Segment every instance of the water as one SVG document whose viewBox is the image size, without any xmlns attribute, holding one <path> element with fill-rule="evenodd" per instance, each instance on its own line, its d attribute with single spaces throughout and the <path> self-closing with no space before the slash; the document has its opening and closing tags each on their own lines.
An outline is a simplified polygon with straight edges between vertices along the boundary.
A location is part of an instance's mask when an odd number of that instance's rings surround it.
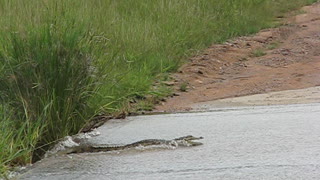
<svg viewBox="0 0 320 180">
<path fill-rule="evenodd" d="M 202 146 L 190 147 L 137 149 L 116 152 L 67 155 L 47 158 L 35 164 L 31 170 L 23 175 L 20 179 L 135 179 L 320 179 L 320 120 L 320 104 L 309 104 L 307 105 L 297 105 L 253 107 L 214 110 L 210 112 L 187 113 L 177 114 L 130 117 L 125 120 L 114 120 L 99 128 L 100 135 L 89 139 L 90 142 L 100 144 L 126 144 L 145 139 L 171 139 L 187 135 L 200 136 L 204 137 Z"/>
</svg>

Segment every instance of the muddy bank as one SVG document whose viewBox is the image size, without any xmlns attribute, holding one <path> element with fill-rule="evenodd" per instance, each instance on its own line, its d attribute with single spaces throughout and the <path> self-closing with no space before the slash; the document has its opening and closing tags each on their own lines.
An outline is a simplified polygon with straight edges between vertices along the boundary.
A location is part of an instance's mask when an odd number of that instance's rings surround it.
<svg viewBox="0 0 320 180">
<path fill-rule="evenodd" d="M 177 73 L 173 75 L 174 81 L 174 88 L 180 95 L 168 99 L 160 105 L 156 107 L 156 112 L 170 112 L 191 110 L 194 104 L 209 101 L 226 98 L 288 90 L 314 87 L 320 85 L 320 3 L 316 3 L 311 6 L 307 6 L 302 9 L 303 14 L 299 14 L 282 20 L 286 24 L 276 28 L 263 30 L 255 35 L 247 37 L 241 37 L 227 42 L 223 44 L 213 45 L 206 50 L 200 55 L 191 58 L 189 63 L 185 64 Z M 179 92 L 183 83 L 188 83 L 188 92 Z"/>
</svg>

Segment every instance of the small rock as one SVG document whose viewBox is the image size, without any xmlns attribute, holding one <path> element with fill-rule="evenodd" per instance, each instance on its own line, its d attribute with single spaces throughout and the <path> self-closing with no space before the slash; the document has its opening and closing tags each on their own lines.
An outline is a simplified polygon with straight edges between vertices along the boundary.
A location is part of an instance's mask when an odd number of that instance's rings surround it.
<svg viewBox="0 0 320 180">
<path fill-rule="evenodd" d="M 165 98 L 161 98 L 160 101 L 165 102 L 166 102 L 166 99 Z"/>
<path fill-rule="evenodd" d="M 282 54 L 286 56 L 287 55 L 289 55 L 289 53 L 287 52 L 282 52 Z"/>
<path fill-rule="evenodd" d="M 263 37 L 269 39 L 267 38 L 272 38 L 273 37 L 273 33 L 270 31 L 264 31 L 266 32 L 262 32 L 258 34 Z"/>
<path fill-rule="evenodd" d="M 173 86 L 175 84 L 174 81 L 167 81 L 163 82 L 166 86 Z"/>
<path fill-rule="evenodd" d="M 136 103 L 136 100 L 134 99 L 132 99 L 128 102 L 131 103 Z"/>
<path fill-rule="evenodd" d="M 202 74 L 204 74 L 203 71 L 199 70 L 198 71 L 197 73 Z"/>
<path fill-rule="evenodd" d="M 253 40 L 258 42 L 261 43 L 266 43 L 266 38 L 260 37 L 254 37 Z"/>
</svg>

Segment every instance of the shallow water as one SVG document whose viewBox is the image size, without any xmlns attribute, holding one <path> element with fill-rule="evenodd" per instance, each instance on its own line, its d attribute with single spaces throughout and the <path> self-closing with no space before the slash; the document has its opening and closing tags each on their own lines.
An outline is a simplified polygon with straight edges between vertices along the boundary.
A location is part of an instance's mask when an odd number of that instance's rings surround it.
<svg viewBox="0 0 320 180">
<path fill-rule="evenodd" d="M 320 104 L 309 104 L 307 105 L 298 105 L 251 107 L 246 107 L 230 109 L 223 109 L 206 112 L 174 114 L 130 117 L 125 120 L 113 120 L 98 129 L 101 135 L 91 138 L 90 142 L 100 144 L 126 144 L 145 139 L 171 139 L 187 135 L 202 136 L 204 145 L 194 147 L 162 148 L 134 149 L 126 151 L 116 152 L 67 155 L 47 158 L 35 164 L 31 170 L 23 175 L 20 179 L 320 179 Z"/>
</svg>

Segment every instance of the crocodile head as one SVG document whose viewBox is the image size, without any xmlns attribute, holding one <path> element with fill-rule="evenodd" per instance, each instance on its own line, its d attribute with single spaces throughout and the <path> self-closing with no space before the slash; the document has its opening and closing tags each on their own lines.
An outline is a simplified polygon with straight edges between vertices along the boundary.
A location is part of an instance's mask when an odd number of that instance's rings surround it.
<svg viewBox="0 0 320 180">
<path fill-rule="evenodd" d="M 195 137 L 191 135 L 187 135 L 189 136 L 185 136 L 178 138 L 174 139 L 179 145 L 188 146 L 196 146 L 201 145 L 204 143 L 196 142 L 192 141 L 195 140 L 199 140 L 204 138 L 202 137 Z"/>
</svg>

